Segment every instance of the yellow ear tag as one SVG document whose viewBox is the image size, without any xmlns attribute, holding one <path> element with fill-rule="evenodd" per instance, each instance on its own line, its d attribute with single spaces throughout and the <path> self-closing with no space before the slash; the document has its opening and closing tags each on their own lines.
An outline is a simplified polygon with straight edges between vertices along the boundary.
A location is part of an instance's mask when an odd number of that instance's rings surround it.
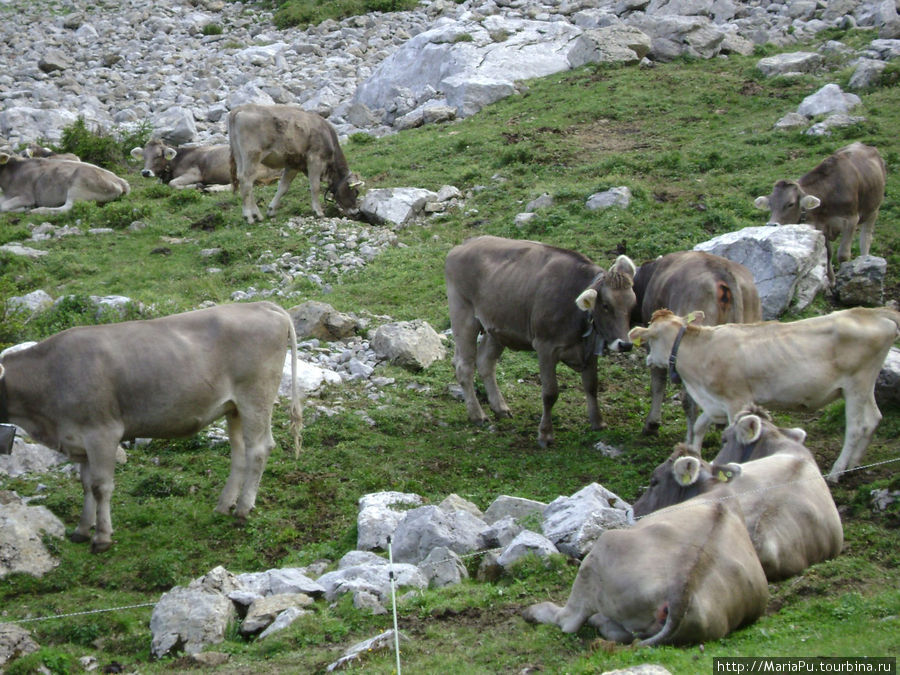
<svg viewBox="0 0 900 675">
<path fill-rule="evenodd" d="M 641 344 L 641 337 L 639 336 L 634 339 L 632 343 L 635 348 L 639 348 Z"/>
<path fill-rule="evenodd" d="M 690 474 L 686 473 L 682 475 L 680 481 L 685 487 L 691 483 L 691 478 Z"/>
<path fill-rule="evenodd" d="M 733 475 L 731 471 L 727 471 L 719 470 L 717 478 L 721 482 L 727 482 Z"/>
<path fill-rule="evenodd" d="M 685 320 L 686 324 L 690 324 L 694 321 L 696 317 L 696 313 L 694 312 L 690 312 L 685 318 Z"/>
</svg>

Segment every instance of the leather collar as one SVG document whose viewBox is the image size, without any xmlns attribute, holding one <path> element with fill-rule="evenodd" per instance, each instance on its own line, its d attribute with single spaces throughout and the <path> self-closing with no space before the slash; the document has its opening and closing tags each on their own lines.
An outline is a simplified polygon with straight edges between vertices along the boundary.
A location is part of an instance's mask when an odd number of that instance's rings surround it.
<svg viewBox="0 0 900 675">
<path fill-rule="evenodd" d="M 687 325 L 681 326 L 674 342 L 672 348 L 668 361 L 669 369 L 669 376 L 671 381 L 675 384 L 679 384 L 682 382 L 681 378 L 676 369 L 677 353 L 682 339 L 686 331 Z"/>
</svg>

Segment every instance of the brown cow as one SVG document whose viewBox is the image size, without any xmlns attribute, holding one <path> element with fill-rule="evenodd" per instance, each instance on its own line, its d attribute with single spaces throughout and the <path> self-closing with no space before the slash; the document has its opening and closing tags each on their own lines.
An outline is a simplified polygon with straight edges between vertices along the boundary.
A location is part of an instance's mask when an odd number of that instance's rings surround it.
<svg viewBox="0 0 900 675">
<path fill-rule="evenodd" d="M 80 161 L 80 157 L 73 153 L 58 153 L 47 147 L 36 144 L 30 144 L 21 153 L 23 157 L 30 158 L 37 158 L 60 159 L 75 161 Z"/>
<path fill-rule="evenodd" d="M 834 283 L 831 243 L 840 235 L 841 239 L 838 251 L 838 262 L 844 262 L 850 259 L 853 238 L 858 224 L 860 228 L 860 255 L 869 255 L 876 217 L 884 197 L 886 178 L 885 164 L 876 148 L 857 142 L 838 150 L 796 181 L 782 180 L 777 181 L 770 196 L 759 196 L 754 203 L 757 208 L 770 211 L 769 222 L 773 224 L 795 224 L 807 221 L 825 234 L 827 259 L 826 269 L 830 283 Z"/>
<path fill-rule="evenodd" d="M 283 170 L 276 193 L 267 208 L 267 217 L 273 217 L 283 195 L 299 170 L 308 176 L 314 213 L 321 218 L 324 214 L 319 199 L 320 180 L 324 177 L 340 209 L 350 216 L 358 211 L 358 183 L 351 174 L 334 129 L 323 117 L 295 106 L 246 104 L 233 109 L 229 114 L 227 123 L 231 157 L 231 182 L 234 189 L 240 191 L 243 215 L 249 223 L 262 221 L 262 216 L 253 198 L 252 189 L 262 167 Z"/>
<path fill-rule="evenodd" d="M 112 546 L 111 499 L 117 446 L 121 440 L 139 438 L 175 438 L 193 435 L 218 418 L 225 416 L 231 445 L 231 469 L 215 511 L 245 519 L 253 507 L 266 461 L 274 445 L 270 417 L 281 381 L 287 349 L 291 352 L 292 388 L 291 422 L 297 451 L 301 412 L 296 381 L 296 338 L 292 320 L 285 310 L 269 301 L 218 306 L 155 319 L 70 328 L 25 349 L 6 353 L 0 364 L 0 422 L 9 421 L 25 429 L 37 441 L 67 454 L 73 461 L 80 462 L 84 501 L 80 521 L 71 537 L 73 541 L 87 541 L 94 526 L 91 550 L 98 553 Z"/>
<path fill-rule="evenodd" d="M 749 324 L 726 324 L 708 327 L 664 309 L 655 312 L 648 327 L 634 327 L 628 335 L 634 340 L 646 340 L 649 346 L 648 365 L 676 368 L 689 394 L 703 411 L 695 423 L 692 446 L 699 451 L 709 423 L 733 423 L 737 414 L 752 403 L 779 409 L 817 410 L 841 396 L 845 399 L 846 427 L 844 444 L 827 480 L 836 482 L 844 471 L 859 464 L 882 416 L 874 399 L 875 384 L 889 349 L 900 335 L 900 313 L 886 308 L 866 308 L 858 307 L 813 318 L 783 323 L 772 321 Z M 701 311 L 693 318 L 703 319 Z"/>
<path fill-rule="evenodd" d="M 738 499 L 749 535 L 768 579 L 774 581 L 797 575 L 811 565 L 834 557 L 840 553 L 843 543 L 843 531 L 836 505 L 811 453 L 795 436 L 797 430 L 782 430 L 755 414 L 745 413 L 728 429 L 748 443 L 758 445 L 765 456 L 742 464 L 703 461 L 695 450 L 680 443 L 670 457 L 653 471 L 649 487 L 633 507 L 635 517 L 643 517 L 660 509 L 692 499 Z M 728 481 L 727 487 L 723 487 L 723 479 Z"/>
<path fill-rule="evenodd" d="M 30 211 L 36 213 L 58 213 L 70 211 L 76 201 L 88 201 L 105 202 L 113 200 L 129 192 L 131 188 L 126 181 L 113 173 L 89 163 L 60 159 L 34 158 L 22 158 L 0 152 L 0 187 L 3 191 L 3 196 L 0 200 L 0 212 L 15 211 Z"/>
<path fill-rule="evenodd" d="M 565 607 L 543 601 L 524 610 L 525 620 L 558 625 L 564 632 L 574 633 L 587 621 L 608 640 L 630 644 L 637 638 L 641 646 L 698 643 L 721 638 L 733 630 L 758 618 L 765 610 L 768 600 L 768 588 L 765 575 L 744 524 L 739 505 L 735 499 L 713 502 L 700 497 L 678 506 L 656 512 L 641 519 L 631 528 L 604 531 L 582 562 Z"/>
<path fill-rule="evenodd" d="M 613 351 L 630 351 L 631 343 L 626 339 L 629 317 L 636 301 L 632 286 L 635 266 L 627 256 L 620 256 L 607 272 L 582 254 L 536 242 L 483 236 L 468 240 L 452 249 L 445 260 L 445 274 L 451 326 L 455 342 L 454 362 L 457 380 L 462 387 L 470 420 L 481 424 L 486 418 L 474 390 L 474 373 L 476 365 L 485 387 L 491 408 L 498 417 L 508 417 L 511 413 L 496 383 L 496 364 L 505 348 L 537 351 L 542 388 L 543 410 L 537 440 L 543 448 L 553 441 L 551 410 L 559 394 L 555 367 L 560 360 L 581 374 L 592 429 L 602 428 L 597 398 L 597 357 L 606 347 Z"/>
<path fill-rule="evenodd" d="M 657 309 L 667 308 L 680 315 L 699 310 L 705 313 L 704 325 L 728 323 L 750 323 L 762 320 L 761 301 L 752 273 L 743 265 L 723 257 L 700 251 L 682 251 L 661 256 L 638 267 L 634 279 L 634 287 L 637 303 L 632 314 L 632 325 L 647 324 Z M 668 369 L 651 365 L 651 406 L 643 428 L 644 434 L 656 434 L 660 424 L 662 403 L 665 393 Z M 688 442 L 692 441 L 692 431 L 697 415 L 697 406 L 685 391 L 681 401 L 687 417 Z"/>
</svg>

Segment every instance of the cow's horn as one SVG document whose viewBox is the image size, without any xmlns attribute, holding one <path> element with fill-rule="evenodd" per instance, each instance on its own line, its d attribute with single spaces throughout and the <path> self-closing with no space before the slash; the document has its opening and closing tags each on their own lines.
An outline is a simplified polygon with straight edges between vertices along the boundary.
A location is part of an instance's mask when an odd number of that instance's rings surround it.
<svg viewBox="0 0 900 675">
<path fill-rule="evenodd" d="M 575 302 L 578 308 L 584 311 L 588 311 L 592 310 L 596 302 L 597 295 L 597 291 L 591 287 L 585 290 L 577 297 Z"/>
</svg>

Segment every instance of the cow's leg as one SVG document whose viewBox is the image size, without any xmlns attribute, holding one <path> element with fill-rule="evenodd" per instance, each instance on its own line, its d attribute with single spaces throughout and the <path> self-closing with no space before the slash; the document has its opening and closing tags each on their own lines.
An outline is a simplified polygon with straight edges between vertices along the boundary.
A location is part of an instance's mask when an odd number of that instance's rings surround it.
<svg viewBox="0 0 900 675">
<path fill-rule="evenodd" d="M 270 453 L 275 444 L 271 429 L 271 409 L 255 408 L 249 408 L 245 406 L 241 410 L 243 438 L 246 450 L 245 457 L 244 472 L 242 478 L 241 488 L 234 511 L 234 516 L 240 520 L 245 520 L 254 506 L 262 475 Z"/>
<path fill-rule="evenodd" d="M 645 435 L 657 435 L 661 422 L 661 408 L 666 389 L 667 379 L 667 369 L 655 366 L 650 366 L 651 382 L 651 406 L 642 431 Z"/>
<path fill-rule="evenodd" d="M 240 153 L 235 153 L 236 174 L 238 178 L 238 186 L 242 204 L 242 214 L 249 224 L 256 222 L 261 222 L 263 218 L 253 196 L 253 187 L 258 170 L 259 156 L 251 157 L 245 157 Z"/>
<path fill-rule="evenodd" d="M 511 412 L 504 398 L 500 392 L 496 378 L 496 365 L 504 349 L 502 345 L 487 332 L 478 345 L 476 360 L 477 369 L 483 381 L 490 406 L 497 417 L 511 417 Z"/>
<path fill-rule="evenodd" d="M 474 381 L 478 336 L 481 326 L 474 314 L 473 307 L 457 296 L 452 287 L 448 287 L 449 312 L 452 332 L 454 337 L 454 353 L 453 362 L 457 381 L 461 387 L 468 414 L 469 420 L 478 424 L 484 423 L 487 418 L 477 398 L 474 387 Z"/>
<path fill-rule="evenodd" d="M 91 546 L 91 553 L 104 552 L 112 546 L 111 496 L 114 489 L 114 474 L 118 442 L 121 437 L 121 429 L 115 430 L 99 430 L 85 437 L 85 446 L 87 454 L 88 476 L 85 483 L 91 493 L 91 498 L 85 497 L 85 508 L 95 504 L 96 521 Z M 83 527 L 90 517 L 83 512 L 79 527 Z"/>
<path fill-rule="evenodd" d="M 598 430 L 604 428 L 597 398 L 598 386 L 597 361 L 596 357 L 592 357 L 591 361 L 581 372 L 582 387 L 585 395 L 588 412 L 588 417 L 592 430 Z"/>
<path fill-rule="evenodd" d="M 65 203 L 56 207 L 38 207 L 31 210 L 31 213 L 40 214 L 49 214 L 64 213 L 69 211 L 74 207 L 75 198 L 70 189 Z"/>
<path fill-rule="evenodd" d="M 244 478 L 247 472 L 247 453 L 245 441 L 245 433 L 243 425 L 243 419 L 237 411 L 231 411 L 226 416 L 227 430 L 231 447 L 229 476 L 224 487 L 214 510 L 218 513 L 229 515 L 236 506 L 239 494 L 243 488 Z"/>
<path fill-rule="evenodd" d="M 558 382 L 556 374 L 556 368 L 557 362 L 547 354 L 538 349 L 539 370 L 542 388 L 542 398 L 543 408 L 541 420 L 539 425 L 538 440 L 540 447 L 545 448 L 553 442 L 553 432 L 551 415 L 552 409 L 558 397 Z"/>
<path fill-rule="evenodd" d="M 686 443 L 699 452 L 701 451 L 704 437 L 709 427 L 714 421 L 713 417 L 704 410 L 696 420 L 693 425 L 688 425 Z"/>
<path fill-rule="evenodd" d="M 288 189 L 298 171 L 297 169 L 292 169 L 285 167 L 283 171 L 275 194 L 267 208 L 267 216 L 270 218 L 274 216 L 279 205 L 281 199 Z"/>
<path fill-rule="evenodd" d="M 696 423 L 699 411 L 699 407 L 689 394 L 686 389 L 682 389 L 682 406 L 687 422 L 687 429 L 692 429 Z"/>
<path fill-rule="evenodd" d="M 89 541 L 91 537 L 91 531 L 94 527 L 96 522 L 97 506 L 91 486 L 90 469 L 88 462 L 85 460 L 80 463 L 80 477 L 83 489 L 83 507 L 79 522 L 74 531 L 70 534 L 69 539 L 74 542 L 81 543 Z"/>
<path fill-rule="evenodd" d="M 858 215 L 851 218 L 841 218 L 835 226 L 838 227 L 841 234 L 837 257 L 838 263 L 842 263 L 851 259 L 851 255 L 852 245 L 856 230 L 858 221 Z"/>
<path fill-rule="evenodd" d="M 874 232 L 874 225 L 878 215 L 878 209 L 872 213 L 868 214 L 861 220 L 859 225 L 860 231 L 860 240 L 859 247 L 861 256 L 868 256 L 869 254 Z"/>
<path fill-rule="evenodd" d="M 870 383 L 867 393 L 860 396 L 847 396 L 845 403 L 845 439 L 843 448 L 826 479 L 831 483 L 837 483 L 842 473 L 859 465 L 876 429 L 882 418 L 874 398 L 874 383 Z"/>
<path fill-rule="evenodd" d="M 323 217 L 324 213 L 320 201 L 320 185 L 321 177 L 325 170 L 326 166 L 313 155 L 307 158 L 307 173 L 309 181 L 312 207 L 316 216 Z"/>
<path fill-rule="evenodd" d="M 20 212 L 29 209 L 34 203 L 23 197 L 17 196 L 0 199 L 0 212 Z"/>
</svg>

